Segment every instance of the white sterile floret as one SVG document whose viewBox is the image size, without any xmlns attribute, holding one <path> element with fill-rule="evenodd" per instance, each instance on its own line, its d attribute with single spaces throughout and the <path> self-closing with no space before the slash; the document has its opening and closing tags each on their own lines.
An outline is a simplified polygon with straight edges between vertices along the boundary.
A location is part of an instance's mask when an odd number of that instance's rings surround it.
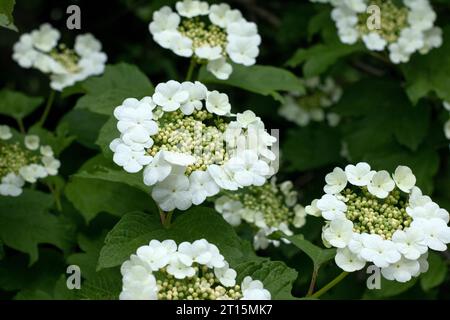
<svg viewBox="0 0 450 320">
<path fill-rule="evenodd" d="M 3 140 L 8 140 L 13 137 L 11 130 L 8 126 L 4 125 L 0 125 L 0 139 Z"/>
<path fill-rule="evenodd" d="M 347 177 L 344 171 L 340 168 L 335 168 L 332 173 L 326 174 L 328 175 L 324 178 L 327 183 L 327 184 L 324 188 L 325 193 L 331 194 L 335 194 L 341 192 L 346 187 L 347 183 Z"/>
<path fill-rule="evenodd" d="M 352 184 L 356 186 L 365 186 L 369 185 L 372 179 L 375 174 L 375 171 L 372 171 L 369 164 L 362 162 L 361 162 L 356 165 L 347 165 L 345 168 L 345 172 L 347 176 L 348 181 Z"/>
<path fill-rule="evenodd" d="M 352 272 L 360 270 L 366 265 L 366 261 L 360 258 L 355 254 L 345 247 L 344 249 L 338 249 L 335 257 L 335 261 L 338 266 L 342 269 L 347 272 Z"/>
<path fill-rule="evenodd" d="M 388 0 L 375 0 L 369 1 L 361 0 L 326 1 L 314 0 L 309 0 L 315 2 L 328 3 L 332 5 L 331 17 L 336 25 L 338 35 L 342 43 L 351 45 L 361 40 L 369 51 L 387 51 L 392 62 L 396 64 L 408 62 L 413 54 L 417 52 L 424 54 L 428 53 L 431 49 L 440 47 L 442 43 L 442 29 L 434 26 L 437 16 L 431 5 L 429 0 L 402 0 L 398 1 Z M 381 20 L 369 10 L 370 6 L 377 6 L 381 14 Z"/>
<path fill-rule="evenodd" d="M 170 111 L 174 111 L 180 108 L 182 104 L 188 100 L 189 96 L 189 92 L 184 88 L 183 88 L 179 82 L 172 80 L 166 83 L 162 83 L 158 84 L 155 90 L 153 97 L 153 101 L 158 105 L 162 107 L 163 111 L 169 112 Z"/>
<path fill-rule="evenodd" d="M 393 178 L 398 188 L 404 192 L 408 192 L 415 186 L 416 182 L 416 178 L 409 167 L 403 166 L 399 166 L 395 171 Z"/>
<path fill-rule="evenodd" d="M 256 250 L 261 249 L 265 249 L 271 244 L 278 247 L 281 241 L 269 239 L 269 235 L 277 231 L 289 236 L 293 234 L 292 228 L 300 228 L 304 226 L 306 222 L 306 213 L 305 208 L 298 203 L 298 194 L 293 188 L 293 184 L 290 180 L 277 185 L 275 176 L 270 181 L 261 186 L 253 186 L 241 189 L 236 192 L 227 194 L 220 197 L 215 201 L 215 208 L 224 218 L 229 223 L 233 226 L 238 226 L 243 222 L 247 223 L 255 230 L 253 238 L 253 243 Z M 282 239 L 283 242 L 290 243 L 286 239 Z"/>
<path fill-rule="evenodd" d="M 337 219 L 343 217 L 344 212 L 348 209 L 345 203 L 334 196 L 333 195 L 325 194 L 321 199 L 317 201 L 317 208 L 320 210 L 323 217 L 328 220 L 332 220 Z"/>
<path fill-rule="evenodd" d="M 220 93 L 217 91 L 212 91 L 207 94 L 206 103 L 206 108 L 209 112 L 214 113 L 218 115 L 224 115 L 228 114 L 231 110 L 231 105 L 229 102 L 228 96 L 226 94 Z"/>
<path fill-rule="evenodd" d="M 25 182 L 22 177 L 17 175 L 13 173 L 9 173 L 1 179 L 0 184 L 0 195 L 16 197 L 23 193 L 22 192 L 22 187 L 24 186 Z"/>
<path fill-rule="evenodd" d="M 169 211 L 176 209 L 185 210 L 193 204 L 198 206 L 208 198 L 218 194 L 221 189 L 234 191 L 245 186 L 262 185 L 275 171 L 271 162 L 276 160 L 276 156 L 270 149 L 277 140 L 265 131 L 264 123 L 251 111 L 236 115 L 231 114 L 231 105 L 226 94 L 215 91 L 210 92 L 201 82 L 181 82 L 171 81 L 157 85 L 153 96 L 141 99 L 127 98 L 114 111 L 120 137 L 113 140 L 110 144 L 110 149 L 114 152 L 113 161 L 128 172 L 133 173 L 143 170 L 143 180 L 146 185 L 153 186 L 152 195 L 162 210 Z M 235 121 L 238 116 L 240 121 Z"/>
<path fill-rule="evenodd" d="M 35 135 L 27 135 L 24 140 L 25 146 L 30 150 L 36 150 L 39 148 L 40 142 L 39 136 Z"/>
<path fill-rule="evenodd" d="M 326 241 L 335 247 L 339 248 L 343 248 L 347 246 L 350 241 L 352 237 L 353 231 L 353 226 L 352 222 L 346 219 L 336 219 L 331 221 L 330 225 L 323 231 L 323 236 Z"/>
<path fill-rule="evenodd" d="M 444 127 L 444 131 L 446 138 L 450 140 L 450 119 L 445 123 Z"/>
<path fill-rule="evenodd" d="M 174 12 L 170 7 L 165 6 L 153 13 L 153 19 L 149 26 L 149 30 L 156 42 L 165 49 L 169 49 L 179 56 L 192 58 L 193 62 L 206 65 L 208 71 L 218 78 L 224 80 L 228 78 L 232 72 L 230 61 L 247 66 L 254 65 L 259 54 L 259 47 L 261 40 L 256 24 L 246 21 L 239 10 L 230 8 L 229 4 L 214 4 L 210 6 L 206 2 L 191 0 L 184 0 L 176 3 Z"/>
<path fill-rule="evenodd" d="M 350 272 L 362 269 L 369 262 L 380 268 L 384 277 L 389 280 L 405 282 L 427 271 L 428 267 L 427 259 L 429 250 L 445 251 L 450 240 L 449 214 L 447 210 L 441 208 L 427 196 L 415 185 L 416 179 L 411 169 L 405 166 L 398 166 L 392 176 L 386 171 L 372 171 L 368 163 L 359 163 L 355 165 L 348 165 L 344 173 L 347 179 L 346 185 L 338 191 L 334 190 L 336 177 L 339 176 L 341 181 L 345 181 L 340 170 L 335 170 L 325 178 L 327 183 L 325 190 L 331 188 L 332 194 L 326 194 L 305 208 L 306 213 L 323 217 L 326 221 L 322 231 L 323 242 L 328 247 L 338 248 L 335 260 L 336 264 L 345 271 Z"/>
<path fill-rule="evenodd" d="M 78 35 L 75 40 L 74 49 L 67 48 L 65 44 L 59 43 L 60 33 L 48 24 L 44 24 L 37 30 L 35 30 L 28 34 L 23 34 L 13 48 L 13 59 L 21 66 L 25 68 L 35 68 L 44 73 L 48 74 L 50 79 L 50 87 L 55 90 L 61 91 L 65 88 L 94 75 L 99 75 L 103 73 L 107 57 L 105 53 L 101 52 L 102 47 L 100 42 L 91 34 Z"/>
<path fill-rule="evenodd" d="M 122 291 L 118 299 L 125 300 L 191 300 L 197 298 L 210 300 L 271 299 L 271 293 L 265 289 L 263 283 L 250 277 L 245 277 L 241 285 L 236 285 L 237 272 L 231 268 L 216 246 L 203 239 L 192 242 L 183 242 L 178 245 L 172 240 L 159 241 L 153 240 L 147 245 L 142 246 L 137 249 L 136 254 L 132 254 L 129 259 L 121 265 L 122 283 Z"/>
<path fill-rule="evenodd" d="M 369 192 L 379 198 L 386 198 L 389 194 L 395 187 L 395 183 L 390 176 L 388 172 L 383 170 L 378 172 L 373 176 L 371 181 L 368 187 Z"/>
</svg>

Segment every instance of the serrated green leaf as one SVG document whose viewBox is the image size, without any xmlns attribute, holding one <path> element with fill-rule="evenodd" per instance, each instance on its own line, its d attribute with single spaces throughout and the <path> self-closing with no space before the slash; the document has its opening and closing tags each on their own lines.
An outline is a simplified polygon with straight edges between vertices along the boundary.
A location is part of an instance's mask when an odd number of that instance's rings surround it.
<svg viewBox="0 0 450 320">
<path fill-rule="evenodd" d="M 137 212 L 126 214 L 114 228 L 110 231 L 105 240 L 105 245 L 101 251 L 98 265 L 99 269 L 107 268 L 117 266 L 123 263 L 138 247 L 148 243 L 152 239 L 164 240 L 165 239 L 172 239 L 177 242 L 188 241 L 192 241 L 204 238 L 218 246 L 221 252 L 227 259 L 231 266 L 257 258 L 248 244 L 239 239 L 230 225 L 224 221 L 222 217 L 213 210 L 208 208 L 197 207 L 189 210 L 177 218 L 169 229 L 162 228 L 158 213 L 148 214 Z"/>
<path fill-rule="evenodd" d="M 386 280 L 383 276 L 381 279 L 380 289 L 373 289 L 371 290 L 367 289 L 363 297 L 365 299 L 384 299 L 394 297 L 399 295 L 405 292 L 410 289 L 416 284 L 418 279 L 414 278 L 406 283 L 402 283 L 394 281 Z"/>
<path fill-rule="evenodd" d="M 53 204 L 53 200 L 52 196 L 38 191 L 30 190 L 24 190 L 23 194 L 19 198 L 9 197 L 1 197 L 0 206 L 0 238 L 7 246 L 30 255 L 30 265 L 38 260 L 38 245 L 42 243 L 52 244 L 63 250 L 68 250 L 71 246 L 73 242 L 73 228 L 58 217 L 50 213 L 49 210 Z"/>
<path fill-rule="evenodd" d="M 80 172 L 72 176 L 65 189 L 65 195 L 83 216 L 86 222 L 90 222 L 94 218 L 101 212 L 106 212 L 120 217 L 126 213 L 133 211 L 143 211 L 154 208 L 153 201 L 147 192 L 149 189 L 143 185 L 141 176 L 139 181 L 134 180 L 135 177 L 139 179 L 138 176 L 130 175 L 119 167 L 113 169 L 104 165 L 111 164 L 100 156 L 89 160 L 80 170 Z"/>
<path fill-rule="evenodd" d="M 424 291 L 428 291 L 442 284 L 445 280 L 448 272 L 448 268 L 446 262 L 436 253 L 433 252 L 429 254 L 428 260 L 429 264 L 429 268 L 427 272 L 421 275 L 420 280 L 421 287 Z"/>
<path fill-rule="evenodd" d="M 303 70 L 304 76 L 308 78 L 320 75 L 325 72 L 340 59 L 350 55 L 364 50 L 363 46 L 359 44 L 351 46 L 336 42 L 325 44 L 319 44 L 306 49 L 302 48 L 296 51 L 292 57 L 288 60 L 286 64 L 291 67 L 296 67 L 301 64 L 303 64 Z"/>
<path fill-rule="evenodd" d="M 83 87 L 88 93 L 79 99 L 75 107 L 77 109 L 86 109 L 92 112 L 112 116 L 113 110 L 127 98 L 139 98 L 152 95 L 154 90 L 153 86 L 146 76 L 136 66 L 123 63 L 115 65 L 107 65 L 105 72 L 102 76 L 89 78 L 83 83 Z"/>
<path fill-rule="evenodd" d="M 24 94 L 20 92 L 4 89 L 0 91 L 0 114 L 6 115 L 14 118 L 19 120 L 24 118 L 30 114 L 43 103 L 44 99 L 40 97 L 31 97 Z"/>
<path fill-rule="evenodd" d="M 270 291 L 272 300 L 281 300 L 294 299 L 291 292 L 294 281 L 296 280 L 298 275 L 296 271 L 287 267 L 283 262 L 264 261 L 266 262 L 247 262 L 234 267 L 238 275 L 237 279 L 237 283 L 241 283 L 245 276 L 250 276 L 255 280 L 261 280 L 264 284 L 264 288 Z"/>
<path fill-rule="evenodd" d="M 121 291 L 122 287 L 122 281 L 121 277 L 120 272 L 117 267 L 112 269 L 102 270 L 98 272 L 88 280 L 82 283 L 81 290 L 76 292 L 76 298 L 80 299 L 97 300 L 117 300 Z"/>
<path fill-rule="evenodd" d="M 12 15 L 14 8 L 15 4 L 15 0 L 1 0 L 0 3 L 0 26 L 3 27 L 13 30 L 17 32 L 18 30 L 14 23 L 13 15 Z"/>
<path fill-rule="evenodd" d="M 97 139 L 95 143 L 100 147 L 102 151 L 104 156 L 108 158 L 112 158 L 112 151 L 111 151 L 109 146 L 112 141 L 120 136 L 120 134 L 116 127 L 117 123 L 117 121 L 114 117 L 110 117 L 104 124 L 101 128 Z"/>
<path fill-rule="evenodd" d="M 323 264 L 333 259 L 336 254 L 336 249 L 323 249 L 319 247 L 304 239 L 302 235 L 296 235 L 292 236 L 282 236 L 292 242 L 292 244 L 297 247 L 310 257 L 313 262 L 315 267 L 318 268 Z"/>
<path fill-rule="evenodd" d="M 67 123 L 69 133 L 74 136 L 75 136 L 77 141 L 84 146 L 93 149 L 97 149 L 96 140 L 99 133 L 99 129 L 104 125 L 108 118 L 107 116 L 89 111 L 84 109 L 74 109 L 67 113 L 61 121 L 61 126 L 63 123 Z"/>
<path fill-rule="evenodd" d="M 448 76 L 450 73 L 450 26 L 448 26 L 443 29 L 443 44 L 439 49 L 434 49 L 426 55 L 415 54 L 409 63 L 402 65 L 402 69 L 406 79 L 406 90 L 410 98 L 414 103 L 418 102 L 420 98 L 427 96 L 429 93 L 434 92 L 443 100 L 450 101 L 450 79 Z"/>
<path fill-rule="evenodd" d="M 200 69 L 199 80 L 204 83 L 209 83 L 227 85 L 240 88 L 251 92 L 267 96 L 270 95 L 279 100 L 281 99 L 279 92 L 294 91 L 303 92 L 304 88 L 299 79 L 294 74 L 287 70 L 270 66 L 256 65 L 248 67 L 234 64 L 233 67 L 233 71 L 228 80 L 220 80 L 210 73 L 203 67 Z"/>
</svg>

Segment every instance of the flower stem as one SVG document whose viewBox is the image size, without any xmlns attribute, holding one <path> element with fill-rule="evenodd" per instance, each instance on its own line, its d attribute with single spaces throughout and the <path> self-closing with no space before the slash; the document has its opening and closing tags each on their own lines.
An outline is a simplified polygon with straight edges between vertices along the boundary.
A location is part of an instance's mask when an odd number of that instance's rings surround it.
<svg viewBox="0 0 450 320">
<path fill-rule="evenodd" d="M 17 118 L 17 122 L 19 129 L 22 134 L 25 134 L 26 132 L 24 124 L 22 119 L 21 118 Z"/>
<path fill-rule="evenodd" d="M 173 211 L 165 212 L 159 208 L 160 217 L 162 225 L 166 228 L 168 228 L 170 227 L 173 214 Z"/>
<path fill-rule="evenodd" d="M 344 271 L 340 274 L 334 279 L 322 288 L 310 296 L 313 298 L 318 298 L 327 292 L 332 288 L 335 286 L 345 278 L 349 273 Z"/>
<path fill-rule="evenodd" d="M 307 295 L 307 297 L 312 295 L 314 291 L 314 289 L 316 282 L 319 270 L 319 267 L 314 266 L 314 267 L 311 280 L 308 291 L 306 297 Z"/>
<path fill-rule="evenodd" d="M 48 181 L 47 185 L 50 191 L 53 195 L 55 200 L 56 207 L 59 212 L 62 212 L 62 206 L 61 204 L 59 191 L 57 191 Z"/>
<path fill-rule="evenodd" d="M 189 68 L 187 73 L 185 81 L 190 81 L 192 79 L 195 68 L 197 64 L 194 58 L 192 58 L 190 62 Z"/>
<path fill-rule="evenodd" d="M 54 101 L 56 93 L 54 90 L 50 90 L 50 92 L 45 108 L 43 113 L 39 121 L 39 125 L 42 126 L 43 126 L 48 116 Z"/>
</svg>

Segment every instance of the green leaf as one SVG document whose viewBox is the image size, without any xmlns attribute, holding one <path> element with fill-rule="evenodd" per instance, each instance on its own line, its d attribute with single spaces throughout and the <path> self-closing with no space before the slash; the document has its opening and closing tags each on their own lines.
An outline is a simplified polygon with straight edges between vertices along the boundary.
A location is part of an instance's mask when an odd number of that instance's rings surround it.
<svg viewBox="0 0 450 320">
<path fill-rule="evenodd" d="M 82 273 L 82 277 L 86 279 L 93 278 L 96 276 L 96 267 L 100 251 L 104 243 L 104 239 L 107 233 L 105 233 L 95 236 L 88 236 L 84 234 L 79 234 L 78 238 L 78 242 L 80 249 L 84 252 L 74 253 L 67 258 L 67 262 L 72 265 L 76 265 L 79 266 Z"/>
<path fill-rule="evenodd" d="M 105 245 L 101 251 L 98 265 L 99 269 L 107 268 L 121 265 L 126 260 L 135 252 L 138 247 L 149 243 L 150 240 L 155 239 L 161 240 L 168 239 L 172 239 L 179 243 L 183 241 L 192 241 L 204 238 L 218 246 L 221 253 L 226 257 L 228 262 L 233 266 L 243 262 L 257 259 L 248 243 L 243 242 L 236 234 L 231 226 L 223 220 L 223 218 L 212 209 L 200 207 L 196 207 L 189 210 L 177 218 L 169 229 L 163 228 L 158 214 L 148 214 L 137 212 L 126 214 L 114 228 L 110 231 L 105 240 Z"/>
<path fill-rule="evenodd" d="M 43 103 L 44 99 L 40 97 L 31 97 L 24 94 L 20 92 L 4 89 L 0 91 L 0 114 L 6 115 L 14 118 L 15 119 L 20 120 L 24 118 L 30 114 L 38 107 Z"/>
<path fill-rule="evenodd" d="M 428 258 L 429 268 L 427 272 L 421 275 L 420 280 L 421 287 L 424 291 L 428 291 L 442 284 L 445 280 L 448 272 L 448 268 L 446 263 L 438 254 L 431 252 Z"/>
<path fill-rule="evenodd" d="M 220 80 L 207 71 L 205 67 L 200 68 L 199 81 L 205 83 L 222 84 L 236 87 L 255 93 L 267 96 L 270 95 L 278 100 L 282 100 L 279 92 L 290 91 L 304 92 L 304 88 L 299 79 L 294 74 L 287 70 L 270 66 L 256 65 L 248 67 L 234 64 L 233 67 L 233 71 L 228 80 Z"/>
<path fill-rule="evenodd" d="M 289 131 L 282 146 L 283 150 L 283 155 L 287 162 L 290 169 L 301 171 L 312 169 L 331 164 L 339 161 L 341 145 L 340 140 L 339 133 L 335 128 L 331 128 L 325 125 L 319 125 L 315 126 L 311 125 L 306 127 Z"/>
<path fill-rule="evenodd" d="M 292 236 L 282 236 L 292 242 L 293 246 L 294 245 L 304 252 L 312 260 L 315 267 L 317 268 L 323 264 L 331 260 L 335 257 L 336 253 L 336 249 L 323 249 L 313 244 L 307 240 L 306 241 L 302 235 L 296 235 Z"/>
<path fill-rule="evenodd" d="M 87 94 L 79 99 L 75 107 L 77 109 L 86 109 L 92 112 L 112 116 L 113 110 L 127 98 L 139 98 L 152 95 L 154 90 L 153 86 L 146 76 L 136 66 L 123 63 L 115 65 L 108 65 L 103 76 L 90 78 L 83 83 L 83 88 L 86 90 Z"/>
<path fill-rule="evenodd" d="M 448 76 L 450 73 L 450 26 L 448 26 L 443 29 L 443 44 L 439 49 L 434 49 L 426 55 L 415 54 L 409 63 L 402 65 L 402 69 L 406 79 L 406 88 L 408 95 L 413 102 L 417 103 L 419 99 L 426 96 L 432 92 L 436 93 L 440 99 L 450 101 L 450 79 Z"/>
<path fill-rule="evenodd" d="M 71 135 L 75 136 L 77 141 L 84 146 L 93 149 L 97 149 L 95 142 L 99 133 L 99 128 L 101 128 L 109 117 L 83 109 L 74 109 L 67 113 L 61 121 L 59 125 L 67 124 L 68 130 Z"/>
<path fill-rule="evenodd" d="M 296 51 L 292 57 L 288 60 L 286 64 L 291 67 L 296 67 L 301 64 L 303 64 L 303 70 L 304 76 L 308 78 L 320 75 L 325 72 L 340 59 L 347 56 L 364 50 L 363 46 L 359 44 L 350 46 L 336 41 L 328 44 L 319 44 L 306 49 L 301 48 Z"/>
<path fill-rule="evenodd" d="M 0 260 L 1 260 L 3 259 L 5 255 L 3 242 L 0 240 Z"/>
<path fill-rule="evenodd" d="M 13 15 L 12 15 L 14 8 L 15 4 L 15 0 L 1 0 L 0 3 L 0 26 L 3 27 L 13 30 L 17 32 L 18 30 L 14 23 Z"/>
<path fill-rule="evenodd" d="M 294 281 L 296 280 L 298 275 L 296 271 L 287 267 L 284 263 L 281 262 L 265 261 L 263 262 L 249 262 L 238 265 L 235 269 L 238 275 L 237 279 L 237 283 L 241 283 L 245 276 L 250 276 L 254 279 L 261 280 L 264 284 L 264 288 L 270 291 L 272 300 L 279 300 L 294 299 L 291 292 Z"/>
<path fill-rule="evenodd" d="M 380 283 L 381 289 L 373 289 L 371 290 L 367 289 L 363 297 L 365 299 L 383 299 L 393 297 L 401 294 L 405 292 L 411 288 L 415 285 L 418 279 L 414 278 L 406 283 L 401 283 L 399 282 L 386 280 L 384 277 L 381 277 L 381 285 Z"/>
<path fill-rule="evenodd" d="M 82 283 L 81 288 L 76 294 L 77 299 L 100 300 L 117 300 L 121 291 L 122 287 L 122 281 L 120 271 L 116 268 L 96 272 L 91 278 L 86 281 Z"/>
<path fill-rule="evenodd" d="M 95 143 L 100 147 L 105 157 L 110 158 L 112 158 L 112 152 L 109 146 L 112 141 L 120 136 L 120 134 L 116 127 L 117 123 L 117 121 L 114 117 L 110 117 L 103 126 L 102 126 L 97 139 Z"/>
<path fill-rule="evenodd" d="M 30 190 L 24 190 L 23 194 L 19 198 L 9 197 L 1 197 L 0 206 L 0 239 L 8 246 L 22 252 L 29 254 L 30 258 L 30 265 L 38 260 L 38 245 L 42 243 L 52 244 L 63 250 L 67 250 L 72 246 L 73 229 L 72 225 L 69 225 L 59 217 L 48 212 L 53 204 L 52 196 L 38 191 Z"/>
<path fill-rule="evenodd" d="M 70 146 L 75 139 L 75 136 L 69 134 L 68 125 L 64 123 L 61 123 L 54 132 L 49 131 L 37 125 L 32 127 L 28 130 L 28 134 L 34 134 L 39 136 L 41 145 L 50 145 L 56 155 L 60 155 L 66 148 Z"/>
<path fill-rule="evenodd" d="M 122 182 L 129 181 L 132 177 L 128 177 L 126 172 L 122 170 L 118 172 L 112 170 L 108 172 L 118 179 L 108 179 L 108 173 L 98 167 L 97 157 L 86 164 L 80 169 L 80 173 L 73 175 L 66 187 L 65 192 L 66 197 L 71 201 L 74 206 L 83 216 L 88 223 L 101 212 L 106 212 L 119 217 L 128 212 L 135 211 L 143 211 L 149 208 L 153 208 L 153 202 L 149 195 L 133 186 L 128 185 Z M 87 173 L 94 165 L 95 171 Z"/>
</svg>

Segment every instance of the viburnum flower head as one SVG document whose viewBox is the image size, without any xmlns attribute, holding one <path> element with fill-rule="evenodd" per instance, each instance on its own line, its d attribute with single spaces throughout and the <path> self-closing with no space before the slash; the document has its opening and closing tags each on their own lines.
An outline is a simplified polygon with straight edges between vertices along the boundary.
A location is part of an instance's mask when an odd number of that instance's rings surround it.
<svg viewBox="0 0 450 320">
<path fill-rule="evenodd" d="M 270 150 L 276 139 L 266 132 L 264 125 L 260 118 L 250 111 L 235 115 L 231 115 L 231 105 L 226 94 L 215 91 L 210 91 L 200 82 L 186 82 L 180 83 L 172 80 L 165 83 L 158 84 L 152 97 L 146 97 L 140 100 L 129 98 L 114 110 L 114 116 L 118 120 L 117 127 L 121 136 L 111 142 L 110 147 L 114 154 L 113 160 L 128 172 L 135 173 L 143 170 L 143 180 L 146 185 L 153 187 L 152 196 L 163 211 L 171 211 L 175 209 L 186 210 L 193 204 L 198 205 L 204 202 L 206 198 L 217 195 L 221 189 L 234 191 L 240 188 L 255 185 L 261 187 L 274 172 L 272 161 L 276 160 L 276 155 Z"/>
<path fill-rule="evenodd" d="M 35 68 L 44 73 L 49 75 L 51 80 L 50 85 L 52 89 L 59 91 L 91 76 L 95 75 L 99 75 L 103 73 L 107 57 L 105 53 L 101 51 L 101 43 L 91 34 L 78 35 L 75 40 L 74 49 L 70 49 L 63 43 L 57 43 L 60 39 L 60 32 L 47 23 L 40 26 L 40 28 L 24 34 L 20 38 L 13 48 L 13 58 L 22 68 Z"/>
<path fill-rule="evenodd" d="M 337 167 L 326 178 L 325 194 L 305 209 L 308 214 L 323 217 L 326 221 L 322 234 L 325 245 L 337 248 L 335 263 L 345 271 L 352 272 L 362 269 L 368 263 L 381 268 L 381 272 L 386 279 L 405 282 L 425 271 L 428 250 L 445 251 L 450 240 L 449 213 L 437 205 L 416 186 L 416 178 L 409 167 L 399 166 L 392 175 L 385 171 L 373 171 L 368 163 L 359 163 L 355 165 L 349 165 L 343 170 Z"/>
<path fill-rule="evenodd" d="M 298 203 L 298 194 L 293 188 L 293 184 L 290 180 L 277 184 L 274 176 L 270 181 L 261 186 L 254 186 L 242 189 L 236 192 L 221 196 L 215 200 L 215 208 L 224 218 L 229 223 L 233 226 L 237 227 L 244 221 L 250 225 L 254 231 L 253 245 L 255 249 L 265 249 L 271 244 L 279 247 L 280 241 L 269 239 L 268 236 L 275 231 L 280 231 L 287 235 L 293 235 L 291 228 L 301 228 L 306 222 L 306 215 L 305 208 Z"/>
<path fill-rule="evenodd" d="M 45 145 L 41 146 L 39 137 L 36 135 L 30 135 L 24 136 L 17 133 L 13 133 L 12 129 L 4 125 L 0 125 L 0 195 L 17 197 L 22 194 L 25 182 L 34 183 L 39 179 L 49 176 L 57 175 L 61 162 L 54 158 L 52 147 Z"/>
<path fill-rule="evenodd" d="M 228 79 L 233 70 L 229 61 L 247 66 L 254 65 L 259 54 L 259 47 L 261 40 L 256 24 L 245 20 L 238 9 L 231 9 L 229 5 L 224 3 L 210 5 L 206 2 L 194 0 L 177 1 L 174 12 L 169 6 L 165 6 L 153 13 L 153 19 L 149 26 L 150 32 L 156 42 L 164 48 L 172 50 L 175 54 L 185 57 L 191 57 L 199 63 L 207 64 L 207 70 L 220 79 Z"/>
<path fill-rule="evenodd" d="M 326 120 L 331 127 L 335 127 L 339 124 L 340 118 L 338 114 L 329 111 L 328 109 L 339 101 L 342 95 L 342 89 L 335 82 L 332 78 L 328 77 L 322 81 L 319 77 L 313 77 L 308 79 L 302 80 L 302 82 L 305 88 L 305 92 L 292 92 L 284 97 L 284 102 L 281 106 L 278 113 L 284 118 L 302 127 L 306 126 L 312 122 L 322 122 Z"/>
<path fill-rule="evenodd" d="M 384 0 L 352 0 L 334 1 L 310 0 L 314 2 L 328 2 L 334 6 L 331 17 L 335 21 L 340 39 L 344 44 L 354 44 L 360 39 L 370 51 L 383 51 L 388 50 L 390 60 L 394 63 L 405 63 L 409 61 L 411 55 L 417 52 L 424 54 L 428 53 L 431 49 L 440 47 L 442 43 L 442 30 L 434 25 L 437 16 L 428 0 L 404 0 L 400 1 Z M 368 8 L 375 4 L 380 10 L 380 24 L 376 26 L 377 20 L 372 11 L 368 12 Z"/>
<path fill-rule="evenodd" d="M 130 259 L 124 262 L 121 267 L 122 279 L 122 291 L 119 298 L 123 300 L 271 300 L 271 293 L 266 289 L 261 281 L 255 280 L 248 276 L 244 278 L 241 285 L 236 284 L 237 272 L 231 268 L 216 246 L 204 239 L 191 242 L 183 242 L 178 245 L 172 240 L 165 240 L 161 242 L 157 240 L 153 240 L 147 245 L 142 246 L 137 249 L 136 254 L 131 255 Z"/>
</svg>

